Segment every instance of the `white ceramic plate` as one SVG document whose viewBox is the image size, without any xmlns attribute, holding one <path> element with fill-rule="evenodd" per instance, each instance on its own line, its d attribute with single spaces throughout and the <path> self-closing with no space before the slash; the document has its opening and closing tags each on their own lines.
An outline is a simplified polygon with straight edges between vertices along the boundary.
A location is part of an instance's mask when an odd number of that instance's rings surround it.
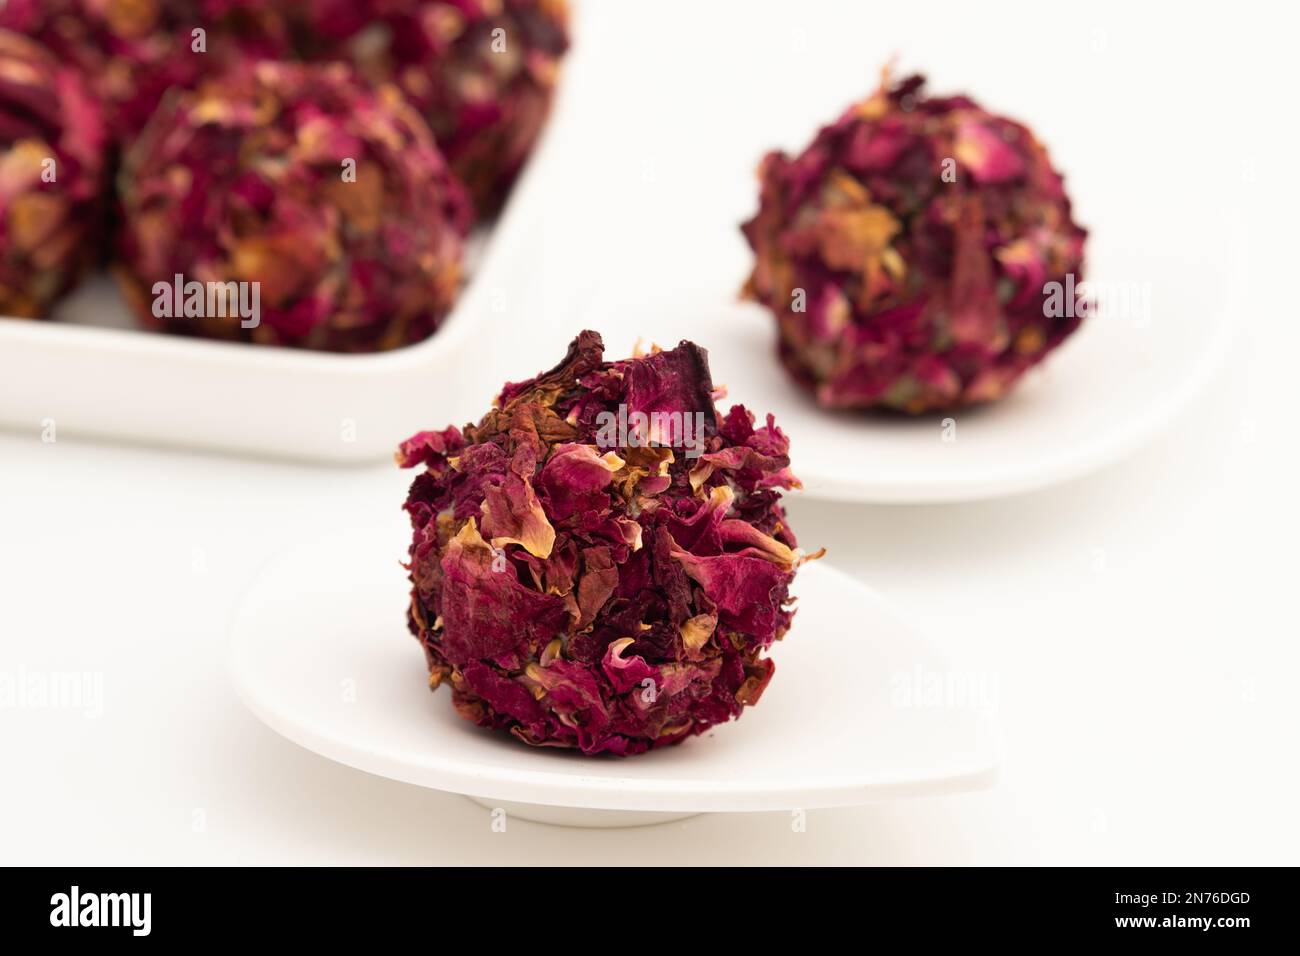
<svg viewBox="0 0 1300 956">
<path fill-rule="evenodd" d="M 624 759 L 529 748 L 507 735 L 475 727 L 455 714 L 448 691 L 429 692 L 422 652 L 403 624 L 408 590 L 397 559 L 401 546 L 375 533 L 312 541 L 271 561 L 247 596 L 232 626 L 232 679 L 245 704 L 270 727 L 307 749 L 360 770 L 430 788 L 460 793 L 527 819 L 582 825 L 620 825 L 659 822 L 700 812 L 810 809 L 858 804 L 879 799 L 955 792 L 989 785 L 995 774 L 995 740 L 986 698 L 977 693 L 926 695 L 952 674 L 941 655 L 894 614 L 876 594 L 822 563 L 808 564 L 796 578 L 799 612 L 791 632 L 771 653 L 778 669 L 761 702 L 737 720 L 673 747 Z"/>
<path fill-rule="evenodd" d="M 505 358 L 509 332 L 535 320 L 529 290 L 537 245 L 536 202 L 525 199 L 545 187 L 534 183 L 551 137 L 547 127 L 499 218 L 476 229 L 466 249 L 467 284 L 437 333 L 421 342 L 383 353 L 350 355 L 181 337 L 141 329 L 108 274 L 95 274 L 55 307 L 52 322 L 0 317 L 0 425 L 38 436 L 92 436 L 333 463 L 390 461 L 398 443 L 435 421 L 460 423 L 481 417 L 512 366 Z M 564 86 L 561 82 L 554 111 L 563 112 Z"/>
</svg>

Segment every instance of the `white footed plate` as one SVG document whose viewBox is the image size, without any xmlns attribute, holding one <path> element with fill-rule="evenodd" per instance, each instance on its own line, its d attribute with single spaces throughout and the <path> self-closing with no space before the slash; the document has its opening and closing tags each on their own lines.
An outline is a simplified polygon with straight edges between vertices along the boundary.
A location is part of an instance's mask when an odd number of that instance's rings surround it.
<svg viewBox="0 0 1300 956">
<path fill-rule="evenodd" d="M 391 537 L 371 533 L 313 541 L 272 561 L 245 598 L 232 629 L 231 669 L 236 690 L 255 715 L 290 740 L 332 760 L 385 777 L 466 796 L 525 819 L 574 825 L 630 825 L 659 822 L 703 812 L 792 810 L 854 805 L 881 799 L 957 792 L 991 785 L 995 775 L 995 736 L 987 711 L 957 699 L 918 692 L 950 673 L 942 656 L 895 615 L 875 593 L 820 562 L 803 567 L 796 582 L 799 609 L 794 626 L 772 653 L 778 669 L 762 700 L 737 720 L 675 746 L 630 758 L 585 757 L 573 752 L 529 748 L 508 735 L 475 727 L 455 714 L 448 690 L 428 691 L 422 652 L 403 624 L 408 592 Z"/>
</svg>

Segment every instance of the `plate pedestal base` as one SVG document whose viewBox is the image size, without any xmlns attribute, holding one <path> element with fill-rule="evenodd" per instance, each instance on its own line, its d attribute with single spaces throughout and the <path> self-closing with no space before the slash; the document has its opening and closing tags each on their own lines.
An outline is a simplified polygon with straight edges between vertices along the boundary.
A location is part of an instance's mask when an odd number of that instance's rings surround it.
<svg viewBox="0 0 1300 956">
<path fill-rule="evenodd" d="M 492 800 L 468 795 L 470 801 L 491 811 L 502 810 L 507 817 L 552 825 L 589 828 L 612 828 L 646 826 L 682 820 L 699 815 L 693 812 L 670 812 L 606 810 L 542 805 Z"/>
</svg>

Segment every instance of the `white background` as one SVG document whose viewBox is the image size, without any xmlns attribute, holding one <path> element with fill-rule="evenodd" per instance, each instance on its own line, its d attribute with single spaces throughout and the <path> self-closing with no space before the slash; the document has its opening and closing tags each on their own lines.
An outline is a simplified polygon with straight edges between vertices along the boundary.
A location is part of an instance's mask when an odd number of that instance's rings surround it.
<svg viewBox="0 0 1300 956">
<path fill-rule="evenodd" d="M 1093 477 L 1022 497 L 956 506 L 842 506 L 792 499 L 791 520 L 805 546 L 827 545 L 832 560 L 906 608 L 962 669 L 995 679 L 1007 754 L 1000 786 L 984 793 L 811 813 L 801 834 L 784 814 L 708 816 L 640 831 L 572 831 L 511 820 L 504 834 L 491 831 L 487 812 L 463 799 L 366 776 L 302 751 L 262 726 L 235 700 L 225 673 L 227 626 L 236 602 L 270 555 L 324 527 L 389 522 L 399 536 L 407 474 L 388 467 L 338 469 L 105 444 L 68 435 L 44 444 L 39 424 L 0 436 L 0 670 L 102 672 L 104 713 L 0 708 L 0 863 L 696 863 L 1293 863 L 1300 859 L 1295 813 L 1299 636 L 1295 619 L 1297 307 L 1294 70 L 1283 42 L 1295 25 L 1268 21 L 1273 5 L 1224 13 L 1181 6 L 1168 20 L 1132 5 L 1082 9 L 933 4 L 891 12 L 882 4 L 818 4 L 798 16 L 779 7 L 656 5 L 638 22 L 619 4 L 589 4 L 569 78 L 604 74 L 652 124 L 701 115 L 680 87 L 681 61 L 716 63 L 717 85 L 696 98 L 725 131 L 728 103 L 761 53 L 772 71 L 836 73 L 843 94 L 806 104 L 793 94 L 772 106 L 772 144 L 791 146 L 872 84 L 880 59 L 896 49 L 904 66 L 929 69 L 940 89 L 963 88 L 1035 124 L 1058 156 L 1089 148 L 1204 169 L 1204 193 L 1187 196 L 1189 230 L 1199 203 L 1231 202 L 1247 222 L 1247 282 L 1229 292 L 1240 333 L 1223 371 L 1168 432 L 1132 459 Z M 1076 88 L 1082 75 L 1123 118 L 1080 128 L 1052 97 L 1054 82 Z M 1120 161 L 1102 191 L 1140 203 L 1147 184 L 1127 180 Z M 500 342 L 495 362 L 519 378 L 552 357 L 509 354 Z M 625 176 L 603 169 L 601 185 L 623 182 L 629 196 L 647 164 L 638 142 Z M 687 174 L 690 148 L 668 146 L 654 175 Z M 682 240 L 694 256 L 708 244 L 687 221 Z M 609 242 L 636 225 L 610 218 Z M 562 196 L 548 234 L 563 238 Z M 565 255 L 556 241 L 538 268 Z"/>
</svg>

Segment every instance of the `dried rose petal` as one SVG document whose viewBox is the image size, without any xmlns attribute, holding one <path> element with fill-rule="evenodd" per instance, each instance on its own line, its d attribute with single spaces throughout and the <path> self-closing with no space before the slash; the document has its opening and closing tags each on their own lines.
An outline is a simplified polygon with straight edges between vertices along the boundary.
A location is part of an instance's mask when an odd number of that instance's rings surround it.
<svg viewBox="0 0 1300 956">
<path fill-rule="evenodd" d="M 1070 202 L 1043 146 L 1024 125 L 988 113 L 965 97 L 925 98 L 921 76 L 890 85 L 887 77 L 878 91 L 822 130 L 800 156 L 772 152 L 761 162 L 761 208 L 742 228 L 757 256 L 744 293 L 768 307 L 778 319 L 780 357 L 793 377 L 830 408 L 881 407 L 916 413 L 997 399 L 1078 327 L 1080 309 L 1047 309 L 1050 282 L 1072 290 L 1082 278 L 1085 231 L 1072 220 Z"/>
<path fill-rule="evenodd" d="M 562 0 L 305 0 L 308 39 L 304 52 L 313 58 L 349 58 L 371 81 L 396 83 L 425 117 L 452 168 L 469 189 L 481 215 L 497 211 L 538 136 L 549 111 L 560 59 L 568 47 L 566 3 Z"/>
<path fill-rule="evenodd" d="M 96 257 L 96 241 L 101 230 L 106 141 L 100 106 L 88 93 L 77 71 L 60 64 L 44 47 L 16 33 L 0 29 L 0 314 L 40 318 Z"/>
<path fill-rule="evenodd" d="M 146 323 L 174 332 L 340 351 L 367 351 L 392 348 L 430 336 L 451 307 L 460 286 L 462 247 L 470 216 L 468 200 L 447 169 L 423 121 L 391 85 L 371 92 L 344 64 L 313 66 L 262 61 L 210 79 L 194 91 L 172 91 L 124 158 L 119 187 L 123 215 L 119 275 L 124 291 Z M 261 321 L 248 329 L 238 315 L 183 315 L 182 302 L 170 296 L 167 316 L 157 316 L 158 283 L 172 284 L 179 273 L 187 283 L 257 283 Z"/>
<path fill-rule="evenodd" d="M 251 57 L 281 57 L 289 52 L 289 31 L 282 15 L 262 0 L 9 0 L 0 6 L 0 25 L 39 40 L 60 58 L 80 68 L 104 102 L 110 134 L 119 145 L 128 141 L 143 127 L 167 90 L 173 86 L 189 87 L 234 62 Z M 202 51 L 196 49 L 194 30 L 203 29 Z"/>
<path fill-rule="evenodd" d="M 477 425 L 420 433 L 401 445 L 397 457 L 402 467 L 426 466 L 413 483 L 405 506 L 414 528 L 409 567 L 413 588 L 407 621 L 425 651 L 432 688 L 449 681 L 457 711 L 476 724 L 509 731 L 528 744 L 628 755 L 675 743 L 740 715 L 744 707 L 757 702 L 775 667 L 763 653 L 787 632 L 793 617 L 787 589 L 803 560 L 780 504 L 780 489 L 798 486 L 789 470 L 788 441 L 769 416 L 760 428 L 741 405 L 718 420 L 705 350 L 688 342 L 641 358 L 606 363 L 599 335 L 583 331 L 557 367 L 530 380 L 505 386 L 494 407 Z M 619 445 L 609 443 L 620 411 L 625 422 L 644 412 L 653 425 Z M 699 429 L 687 437 L 681 424 L 688 418 Z"/>
</svg>

